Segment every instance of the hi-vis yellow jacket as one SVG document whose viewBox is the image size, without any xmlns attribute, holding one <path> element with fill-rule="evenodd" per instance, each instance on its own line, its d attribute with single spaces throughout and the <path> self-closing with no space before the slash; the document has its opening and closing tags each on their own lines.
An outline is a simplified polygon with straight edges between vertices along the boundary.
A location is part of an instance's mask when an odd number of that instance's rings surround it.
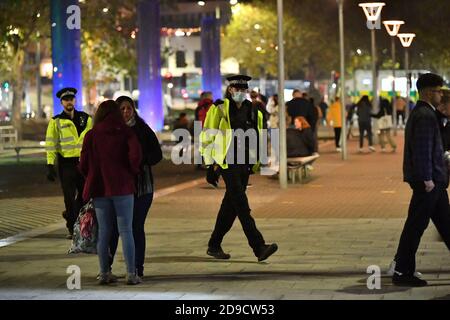
<svg viewBox="0 0 450 320">
<path fill-rule="evenodd" d="M 204 159 L 206 165 L 218 164 L 223 169 L 227 169 L 228 165 L 225 160 L 233 138 L 233 131 L 230 124 L 229 107 L 230 103 L 228 99 L 225 99 L 223 104 L 217 105 L 212 105 L 208 111 L 200 138 L 200 145 L 199 150 Z M 263 120 L 263 114 L 258 110 L 258 118 L 257 123 L 259 138 L 260 142 L 262 138 Z M 257 172 L 261 166 L 259 160 L 252 167 L 253 172 Z M 249 151 L 256 153 L 258 149 Z"/>
<path fill-rule="evenodd" d="M 73 158 L 80 157 L 83 142 L 85 134 L 91 129 L 93 125 L 91 117 L 87 113 L 75 111 L 74 117 L 77 117 L 77 121 L 80 121 L 80 126 L 85 128 L 79 136 L 77 129 L 73 121 L 65 117 L 61 114 L 51 119 L 48 126 L 46 134 L 46 141 L 47 163 L 48 164 L 54 165 L 58 153 L 65 158 Z"/>
</svg>

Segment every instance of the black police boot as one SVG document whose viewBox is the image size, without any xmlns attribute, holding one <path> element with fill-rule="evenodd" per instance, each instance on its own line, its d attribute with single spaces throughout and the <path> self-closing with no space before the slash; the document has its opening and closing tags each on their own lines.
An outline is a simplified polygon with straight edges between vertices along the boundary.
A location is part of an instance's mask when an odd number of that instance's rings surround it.
<svg viewBox="0 0 450 320">
<path fill-rule="evenodd" d="M 221 247 L 218 248 L 208 247 L 207 254 L 217 259 L 221 259 L 225 260 L 230 259 L 231 255 L 224 252 Z"/>
<path fill-rule="evenodd" d="M 279 249 L 276 243 L 272 243 L 274 244 L 267 245 L 263 245 L 259 250 L 257 256 L 259 262 L 266 260 L 268 258 Z"/>
<path fill-rule="evenodd" d="M 397 286 L 410 287 L 422 287 L 427 286 L 428 282 L 413 275 L 403 274 L 396 272 L 395 272 L 392 278 L 392 283 Z"/>
</svg>

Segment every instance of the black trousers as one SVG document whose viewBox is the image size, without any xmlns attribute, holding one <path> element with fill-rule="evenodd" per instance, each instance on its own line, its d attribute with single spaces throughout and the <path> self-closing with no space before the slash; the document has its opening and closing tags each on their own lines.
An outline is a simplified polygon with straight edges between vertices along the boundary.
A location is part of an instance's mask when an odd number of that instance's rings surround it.
<svg viewBox="0 0 450 320">
<path fill-rule="evenodd" d="M 84 177 L 80 173 L 77 167 L 77 163 L 59 163 L 58 168 L 61 185 L 63 193 L 66 213 L 67 218 L 66 221 L 66 226 L 70 234 L 72 234 L 74 225 L 79 214 L 80 210 L 83 205 L 83 201 L 82 196 L 84 185 Z"/>
<path fill-rule="evenodd" d="M 417 183 L 410 183 L 413 193 L 409 208 L 408 215 L 400 240 L 396 258 L 396 271 L 410 275 L 414 273 L 416 268 L 415 256 L 418 249 L 421 238 L 429 223 L 430 219 L 432 220 L 445 243 L 450 251 L 450 211 L 449 200 L 445 184 L 436 184 L 436 186 L 431 192 L 427 193 L 423 182 Z"/>
<path fill-rule="evenodd" d="M 334 128 L 335 140 L 335 144 L 336 148 L 340 148 L 340 144 L 341 132 L 342 128 L 340 127 L 336 127 Z"/>
<path fill-rule="evenodd" d="M 214 230 L 209 241 L 208 246 L 212 248 L 219 248 L 225 235 L 231 228 L 237 216 L 238 217 L 248 240 L 249 245 L 253 250 L 256 256 L 259 256 L 261 248 L 265 243 L 263 236 L 258 230 L 256 226 L 255 221 L 251 215 L 251 211 L 246 193 L 249 176 L 249 169 L 248 165 L 229 165 L 228 169 L 222 170 L 222 177 L 226 185 L 226 191 L 217 218 Z"/>
<path fill-rule="evenodd" d="M 143 276 L 146 245 L 146 239 L 144 227 L 147 216 L 153 200 L 153 192 L 139 197 L 135 196 L 134 199 L 133 222 L 133 234 L 135 245 L 135 261 L 136 271 L 138 276 Z M 119 236 L 117 221 L 115 220 L 110 242 L 110 266 L 112 266 L 117 249 Z"/>
<path fill-rule="evenodd" d="M 370 120 L 369 122 L 359 122 L 359 127 L 360 135 L 359 139 L 360 145 L 359 143 L 360 148 L 363 148 L 364 142 L 364 133 L 367 132 L 368 142 L 369 142 L 369 146 L 373 146 L 372 132 L 372 128 Z"/>
<path fill-rule="evenodd" d="M 401 115 L 402 117 L 403 123 L 405 123 L 405 111 L 398 111 L 397 109 L 397 124 L 399 123 L 400 117 Z"/>
</svg>

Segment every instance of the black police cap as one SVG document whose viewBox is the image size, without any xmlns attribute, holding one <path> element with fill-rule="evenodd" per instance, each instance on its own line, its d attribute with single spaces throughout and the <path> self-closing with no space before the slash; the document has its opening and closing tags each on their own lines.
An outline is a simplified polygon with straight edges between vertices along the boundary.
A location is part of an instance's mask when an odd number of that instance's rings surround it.
<svg viewBox="0 0 450 320">
<path fill-rule="evenodd" d="M 56 96 L 60 99 L 62 99 L 68 97 L 75 97 L 77 93 L 77 89 L 68 87 L 66 88 L 64 88 L 57 92 Z"/>
<path fill-rule="evenodd" d="M 244 75 L 235 75 L 233 76 L 227 77 L 228 82 L 231 87 L 248 89 L 248 82 L 252 79 L 250 76 Z"/>
</svg>

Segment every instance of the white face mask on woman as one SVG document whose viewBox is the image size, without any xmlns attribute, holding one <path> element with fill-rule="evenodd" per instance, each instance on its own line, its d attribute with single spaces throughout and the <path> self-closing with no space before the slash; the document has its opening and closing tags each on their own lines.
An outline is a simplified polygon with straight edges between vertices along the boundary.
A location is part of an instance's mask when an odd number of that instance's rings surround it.
<svg viewBox="0 0 450 320">
<path fill-rule="evenodd" d="M 233 100 L 237 103 L 242 103 L 247 97 L 247 93 L 245 92 L 237 91 L 239 92 L 234 92 L 232 95 Z"/>
</svg>

